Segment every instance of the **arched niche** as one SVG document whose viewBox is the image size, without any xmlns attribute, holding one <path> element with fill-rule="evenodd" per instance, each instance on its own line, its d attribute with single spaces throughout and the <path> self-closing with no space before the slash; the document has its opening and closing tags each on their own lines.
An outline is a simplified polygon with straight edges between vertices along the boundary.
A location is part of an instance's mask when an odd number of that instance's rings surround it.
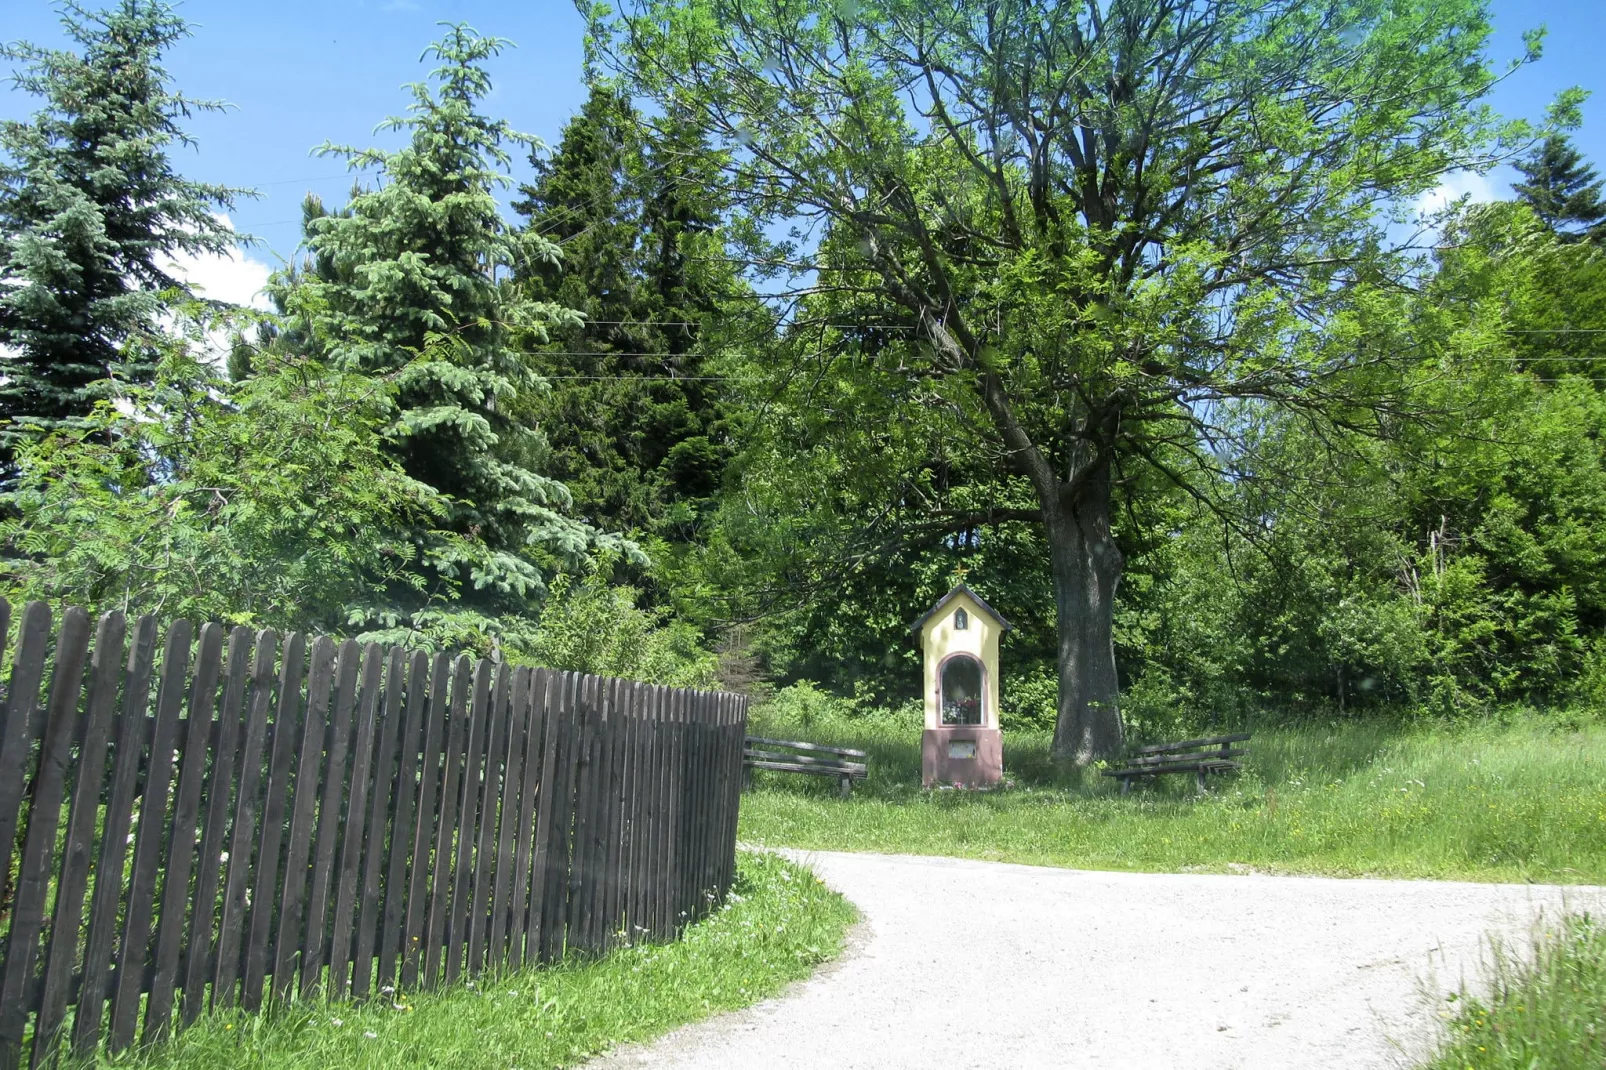
<svg viewBox="0 0 1606 1070">
<path fill-rule="evenodd" d="M 944 659 L 939 669 L 941 724 L 946 725 L 980 725 L 985 723 L 986 703 L 985 671 L 983 664 L 978 658 L 966 653 L 955 653 Z"/>
</svg>

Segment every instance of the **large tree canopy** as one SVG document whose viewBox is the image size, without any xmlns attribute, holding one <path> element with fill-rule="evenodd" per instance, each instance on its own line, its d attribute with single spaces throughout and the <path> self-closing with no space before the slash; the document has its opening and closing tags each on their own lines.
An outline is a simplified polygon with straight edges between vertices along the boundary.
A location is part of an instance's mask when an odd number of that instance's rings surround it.
<svg viewBox="0 0 1606 1070">
<path fill-rule="evenodd" d="M 1101 2 L 866 0 L 624 0 L 617 15 L 588 4 L 594 38 L 638 93 L 695 113 L 734 152 L 727 191 L 763 235 L 790 221 L 797 239 L 770 254 L 800 272 L 810 296 L 839 309 L 871 305 L 909 338 L 868 364 L 890 382 L 928 380 L 955 422 L 968 425 L 995 464 L 1030 485 L 1031 509 L 1001 510 L 992 520 L 1037 519 L 1045 531 L 1056 597 L 1060 694 L 1055 753 L 1082 759 L 1113 754 L 1123 740 L 1110 628 L 1123 557 L 1111 532 L 1112 505 L 1125 485 L 1160 471 L 1201 496 L 1232 452 L 1244 405 L 1297 411 L 1310 420 L 1366 426 L 1384 407 L 1369 371 L 1389 353 L 1378 330 L 1408 265 L 1389 245 L 1389 209 L 1435 186 L 1449 170 L 1479 163 L 1494 123 L 1479 99 L 1495 79 L 1482 54 L 1489 27 L 1482 0 L 1113 0 Z"/>
</svg>

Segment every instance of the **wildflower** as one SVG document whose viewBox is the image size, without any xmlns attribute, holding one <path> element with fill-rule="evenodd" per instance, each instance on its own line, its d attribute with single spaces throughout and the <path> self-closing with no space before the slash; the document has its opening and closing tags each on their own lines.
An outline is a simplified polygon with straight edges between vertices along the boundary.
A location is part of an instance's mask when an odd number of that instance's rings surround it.
<svg viewBox="0 0 1606 1070">
<path fill-rule="evenodd" d="M 338 1018 L 331 1018 L 331 1024 L 336 1027 L 340 1027 L 343 1026 L 343 1020 Z"/>
<path fill-rule="evenodd" d="M 365 1038 L 370 1039 L 377 1039 L 378 1034 L 372 1031 L 365 1031 L 364 1034 Z"/>
</svg>

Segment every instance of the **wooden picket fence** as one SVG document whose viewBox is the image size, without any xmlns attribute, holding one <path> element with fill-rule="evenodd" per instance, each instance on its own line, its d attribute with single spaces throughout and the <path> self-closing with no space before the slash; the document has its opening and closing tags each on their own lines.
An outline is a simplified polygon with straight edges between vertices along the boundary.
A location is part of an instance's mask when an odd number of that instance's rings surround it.
<svg viewBox="0 0 1606 1070">
<path fill-rule="evenodd" d="M 0 721 L 0 843 L 14 844 L 0 897 L 0 1069 L 157 1041 L 209 1008 L 258 1008 L 270 997 L 354 998 L 431 986 L 636 940 L 666 940 L 721 901 L 732 880 L 746 702 L 740 697 L 288 634 L 172 623 L 159 650 L 156 620 L 107 613 L 93 630 L 84 610 L 68 609 L 54 637 L 49 606 L 31 602 L 21 612 Z M 0 599 L 0 651 L 9 646 L 12 608 Z"/>
</svg>

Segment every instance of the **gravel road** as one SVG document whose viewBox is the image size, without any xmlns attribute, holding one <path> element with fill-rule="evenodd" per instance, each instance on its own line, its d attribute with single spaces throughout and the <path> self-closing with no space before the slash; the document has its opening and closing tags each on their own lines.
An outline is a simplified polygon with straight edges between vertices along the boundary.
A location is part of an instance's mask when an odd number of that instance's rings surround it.
<svg viewBox="0 0 1606 1070">
<path fill-rule="evenodd" d="M 1428 1049 L 1445 992 L 1478 971 L 1484 935 L 1492 930 L 1520 939 L 1563 905 L 1600 910 L 1606 889 L 1266 876 L 1086 872 L 954 859 L 810 852 L 795 855 L 858 906 L 863 916 L 842 959 L 773 1000 L 681 1029 L 652 1044 L 623 1048 L 588 1066 L 598 1070 L 633 1068 L 1000 1068 L 1005 1067 L 1320 1068 L 1405 1067 Z"/>
</svg>

